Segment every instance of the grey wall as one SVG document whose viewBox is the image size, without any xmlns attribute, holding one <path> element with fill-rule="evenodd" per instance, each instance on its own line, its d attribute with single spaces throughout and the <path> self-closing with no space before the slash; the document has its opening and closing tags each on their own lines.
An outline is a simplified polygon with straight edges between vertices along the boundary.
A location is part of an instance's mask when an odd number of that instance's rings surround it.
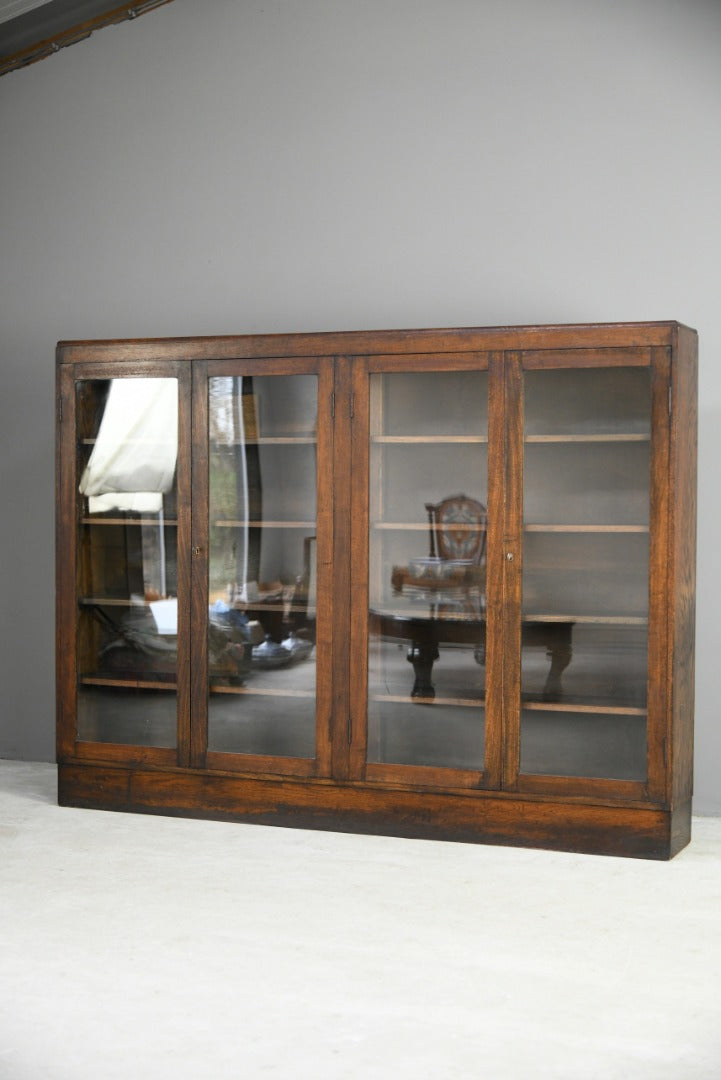
<svg viewBox="0 0 721 1080">
<path fill-rule="evenodd" d="M 156 12 L 103 32 L 57 56 L 0 80 L 0 398 L 3 596 L 0 755 L 51 760 L 53 753 L 53 348 L 59 338 L 677 318 L 697 327 L 701 343 L 701 388 L 696 809 L 720 813 L 721 736 L 716 675 L 721 663 L 718 462 L 721 457 L 721 273 L 721 4 L 716 0 L 369 0 L 178 0 Z"/>
</svg>

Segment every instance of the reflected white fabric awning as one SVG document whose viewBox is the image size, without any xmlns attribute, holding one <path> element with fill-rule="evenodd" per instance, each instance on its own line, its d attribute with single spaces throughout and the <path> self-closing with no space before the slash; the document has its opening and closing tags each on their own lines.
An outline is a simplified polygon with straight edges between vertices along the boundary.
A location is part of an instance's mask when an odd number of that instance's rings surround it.
<svg viewBox="0 0 721 1080">
<path fill-rule="evenodd" d="M 178 434 L 178 397 L 177 380 L 172 378 L 128 378 L 112 380 L 96 443 L 80 482 L 80 493 L 89 497 L 89 513 L 98 513 L 114 509 L 131 510 L 142 513 L 159 512 L 162 508 L 162 495 L 172 489 L 176 466 Z"/>
</svg>

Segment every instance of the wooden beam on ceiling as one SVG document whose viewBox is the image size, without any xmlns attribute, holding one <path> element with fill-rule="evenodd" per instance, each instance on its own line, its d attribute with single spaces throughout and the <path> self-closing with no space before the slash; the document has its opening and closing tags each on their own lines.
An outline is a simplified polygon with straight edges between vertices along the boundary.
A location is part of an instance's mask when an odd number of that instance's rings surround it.
<svg viewBox="0 0 721 1080">
<path fill-rule="evenodd" d="M 27 13 L 0 24 L 0 76 L 34 63 L 56 53 L 61 49 L 86 39 L 94 32 L 105 27 L 136 18 L 173 1 L 169 0 L 139 0 L 135 3 L 118 6 L 115 0 L 77 0 L 52 0 Z"/>
</svg>

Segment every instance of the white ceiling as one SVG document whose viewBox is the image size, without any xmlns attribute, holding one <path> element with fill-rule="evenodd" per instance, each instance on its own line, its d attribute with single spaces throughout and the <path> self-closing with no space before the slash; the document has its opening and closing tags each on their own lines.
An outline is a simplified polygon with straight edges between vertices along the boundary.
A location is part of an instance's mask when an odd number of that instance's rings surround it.
<svg viewBox="0 0 721 1080">
<path fill-rule="evenodd" d="M 50 1 L 48 0 L 0 0 L 0 23 L 4 22 L 28 12 Z"/>
</svg>

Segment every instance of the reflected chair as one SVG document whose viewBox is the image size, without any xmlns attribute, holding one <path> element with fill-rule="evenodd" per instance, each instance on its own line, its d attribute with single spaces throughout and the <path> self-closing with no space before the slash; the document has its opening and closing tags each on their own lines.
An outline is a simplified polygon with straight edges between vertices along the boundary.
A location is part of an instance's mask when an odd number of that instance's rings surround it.
<svg viewBox="0 0 721 1080">
<path fill-rule="evenodd" d="M 371 612 L 375 634 L 393 640 L 409 641 L 407 659 L 412 664 L 415 678 L 410 698 L 430 703 L 435 697 L 432 675 L 433 665 L 439 658 L 439 643 L 472 646 L 474 659 L 482 667 L 486 663 L 486 562 L 488 517 L 486 506 L 462 493 L 434 503 L 425 503 L 429 528 L 429 556 L 410 560 L 408 566 L 393 566 L 391 579 L 395 594 L 405 593 L 417 602 L 417 614 L 407 608 L 400 612 L 386 611 Z M 521 646 L 544 646 L 551 663 L 541 698 L 547 702 L 559 701 L 562 695 L 561 675 L 571 662 L 573 619 L 561 621 L 523 621 L 521 628 Z"/>
<path fill-rule="evenodd" d="M 457 494 L 446 498 L 436 504 L 426 503 L 425 508 L 428 515 L 429 527 L 429 557 L 447 561 L 465 563 L 481 567 L 485 559 L 487 526 L 487 509 L 483 504 L 463 494 Z"/>
<path fill-rule="evenodd" d="M 412 559 L 407 567 L 393 567 L 392 587 L 397 593 L 407 590 L 429 606 L 427 615 L 406 619 L 411 638 L 407 659 L 413 665 L 415 678 L 411 697 L 429 700 L 436 696 L 431 681 L 432 666 L 439 657 L 438 641 L 468 637 L 469 631 L 475 640 L 474 658 L 482 666 L 485 661 L 485 572 L 487 521 L 487 509 L 482 503 L 460 492 L 435 503 L 425 503 L 429 528 L 429 554 L 427 558 Z"/>
</svg>

